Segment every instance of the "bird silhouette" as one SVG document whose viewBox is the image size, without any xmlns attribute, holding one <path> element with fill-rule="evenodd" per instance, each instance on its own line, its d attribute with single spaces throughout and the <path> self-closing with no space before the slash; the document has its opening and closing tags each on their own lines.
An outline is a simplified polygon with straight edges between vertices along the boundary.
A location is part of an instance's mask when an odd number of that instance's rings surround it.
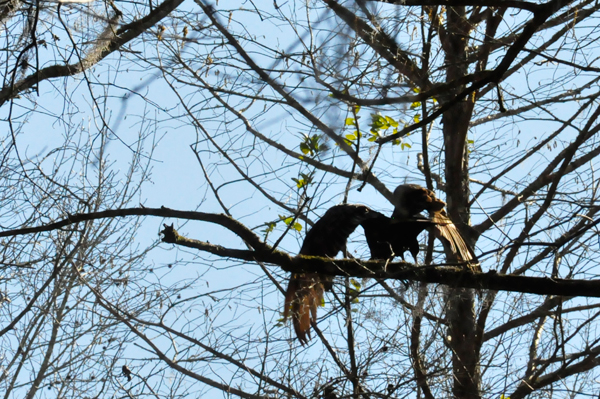
<svg viewBox="0 0 600 399">
<path fill-rule="evenodd" d="M 434 222 L 419 215 L 408 218 L 396 219 L 388 217 L 378 212 L 372 211 L 378 214 L 374 217 L 366 220 L 361 223 L 365 233 L 365 237 L 370 250 L 372 260 L 383 260 L 392 259 L 396 256 L 400 256 L 404 260 L 404 252 L 408 250 L 413 257 L 416 264 L 419 248 L 418 235 L 424 230 L 430 227 L 434 226 Z"/>
<path fill-rule="evenodd" d="M 125 365 L 123 365 L 122 368 L 122 372 L 125 377 L 130 381 L 132 380 L 132 373 L 130 369 Z"/>
<path fill-rule="evenodd" d="M 429 215 L 429 219 L 433 224 L 436 237 L 448 245 L 450 249 L 456 256 L 458 261 L 466 263 L 471 270 L 481 272 L 481 267 L 473 250 L 466 243 L 458 230 L 447 214 L 445 210 L 446 203 L 435 196 L 434 192 L 418 185 L 412 184 L 404 184 L 397 187 L 393 194 L 394 205 L 395 207 L 392 217 L 396 221 L 409 220 L 416 217 L 423 217 L 419 214 L 426 210 Z"/>
<path fill-rule="evenodd" d="M 363 205 L 351 204 L 335 205 L 327 211 L 314 225 L 307 233 L 299 254 L 324 257 L 335 257 L 340 251 L 344 249 L 348 238 L 358 225 L 369 218 L 376 217 L 378 213 Z M 317 308 L 322 305 L 325 290 L 332 290 L 332 277 L 315 273 L 292 273 L 286 292 L 283 315 L 284 319 L 291 317 L 296 336 L 304 346 L 310 338 L 310 330 L 311 322 L 316 322 L 317 316 Z"/>
</svg>

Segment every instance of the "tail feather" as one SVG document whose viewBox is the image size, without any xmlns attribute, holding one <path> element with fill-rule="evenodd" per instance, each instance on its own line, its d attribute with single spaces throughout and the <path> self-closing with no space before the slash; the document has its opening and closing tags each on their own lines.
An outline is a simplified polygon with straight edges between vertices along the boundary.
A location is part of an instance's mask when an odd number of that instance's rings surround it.
<svg viewBox="0 0 600 399">
<path fill-rule="evenodd" d="M 469 268 L 474 271 L 482 272 L 480 264 L 474 252 L 468 244 L 467 245 L 462 236 L 455 226 L 445 213 L 443 210 L 432 215 L 432 219 L 437 223 L 436 229 L 441 239 L 449 245 L 452 251 L 457 257 L 459 261 L 467 263 Z"/>
<path fill-rule="evenodd" d="M 315 273 L 298 274 L 294 273 L 290 279 L 285 298 L 284 312 L 283 313 L 284 319 L 291 317 L 295 332 L 302 345 L 307 344 L 310 337 L 310 332 L 311 322 L 316 322 L 317 316 L 317 307 L 322 304 L 324 293 L 324 287 L 320 276 Z"/>
</svg>

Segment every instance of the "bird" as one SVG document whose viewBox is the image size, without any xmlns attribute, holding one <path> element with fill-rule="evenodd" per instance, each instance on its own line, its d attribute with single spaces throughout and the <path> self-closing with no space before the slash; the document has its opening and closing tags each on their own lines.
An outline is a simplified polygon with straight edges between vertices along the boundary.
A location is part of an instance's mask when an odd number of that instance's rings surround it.
<svg viewBox="0 0 600 399">
<path fill-rule="evenodd" d="M 392 215 L 392 219 L 399 221 L 406 220 L 423 216 L 419 214 L 425 210 L 428 212 L 430 221 L 433 223 L 436 237 L 447 244 L 452 252 L 456 255 L 458 261 L 466 263 L 470 270 L 481 272 L 481 267 L 473 250 L 465 241 L 455 225 L 448 216 L 445 210 L 446 203 L 436 197 L 434 192 L 418 185 L 414 184 L 404 184 L 399 186 L 394 190 L 393 197 L 393 204 L 395 208 Z"/>
<path fill-rule="evenodd" d="M 399 256 L 404 260 L 404 252 L 408 250 L 413 257 L 416 264 L 419 250 L 418 236 L 422 231 L 436 225 L 433 221 L 421 216 L 413 216 L 409 218 L 398 219 L 390 218 L 379 212 L 373 211 L 378 215 L 361 222 L 371 254 L 371 260 L 387 260 Z"/>
<path fill-rule="evenodd" d="M 125 377 L 130 381 L 132 380 L 132 373 L 130 369 L 125 365 L 123 365 L 122 368 L 122 372 Z"/>
<path fill-rule="evenodd" d="M 307 233 L 298 255 L 328 257 L 333 258 L 344 249 L 348 238 L 360 223 L 372 217 L 377 217 L 377 213 L 366 206 L 357 204 L 344 204 L 331 207 L 314 225 Z M 285 295 L 283 317 L 284 321 L 290 316 L 297 337 L 302 345 L 307 344 L 310 337 L 310 330 L 311 322 L 316 322 L 317 316 L 317 308 L 322 305 L 325 290 L 330 291 L 332 287 L 332 277 L 315 273 L 292 273 Z"/>
</svg>

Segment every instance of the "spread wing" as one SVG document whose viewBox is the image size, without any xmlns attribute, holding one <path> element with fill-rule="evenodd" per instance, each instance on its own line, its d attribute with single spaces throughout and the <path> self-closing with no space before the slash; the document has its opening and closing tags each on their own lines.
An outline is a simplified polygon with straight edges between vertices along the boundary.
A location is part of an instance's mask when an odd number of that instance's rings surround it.
<svg viewBox="0 0 600 399">
<path fill-rule="evenodd" d="M 320 218 L 308 232 L 306 236 L 300 251 L 300 255 L 307 255 L 327 257 L 333 257 L 344 249 L 348 238 L 360 223 L 369 218 L 375 217 L 375 213 L 367 207 L 362 205 L 345 204 L 332 207 Z M 331 278 L 317 273 L 293 273 L 290 279 L 286 293 L 283 313 L 284 319 L 291 317 L 296 334 L 299 340 L 304 346 L 310 338 L 310 330 L 311 322 L 316 322 L 317 316 L 317 309 L 323 302 L 324 291 L 331 288 Z"/>
<path fill-rule="evenodd" d="M 481 272 L 481 268 L 473 250 L 467 245 L 462 236 L 454 224 L 447 215 L 444 209 L 445 202 L 435 197 L 435 195 L 432 191 L 420 186 L 412 184 L 399 185 L 394 192 L 394 201 L 395 208 L 393 218 L 409 218 L 414 216 L 421 211 L 427 210 L 430 216 L 431 220 L 436 226 L 435 230 L 437 238 L 443 241 L 457 257 L 459 261 L 467 263 L 472 270 Z"/>
</svg>

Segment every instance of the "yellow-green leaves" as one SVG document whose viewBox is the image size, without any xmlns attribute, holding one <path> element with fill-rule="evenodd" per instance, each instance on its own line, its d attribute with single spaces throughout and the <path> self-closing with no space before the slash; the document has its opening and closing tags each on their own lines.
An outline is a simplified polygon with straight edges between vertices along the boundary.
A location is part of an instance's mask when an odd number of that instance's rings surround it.
<svg viewBox="0 0 600 399">
<path fill-rule="evenodd" d="M 350 279 L 350 283 L 351 287 L 349 287 L 349 294 L 351 297 L 351 303 L 359 303 L 359 301 L 358 297 L 360 293 L 361 288 L 361 284 L 357 281 L 354 279 Z"/>
<path fill-rule="evenodd" d="M 300 149 L 303 154 L 311 156 L 311 157 L 328 150 L 327 144 L 323 142 L 321 135 L 313 135 L 311 136 L 305 135 L 302 143 L 300 143 Z"/>
<path fill-rule="evenodd" d="M 263 232 L 265 235 L 265 240 L 266 240 L 268 236 L 274 229 L 276 225 L 276 222 L 267 222 L 266 225 L 265 230 L 264 228 Z"/>
<path fill-rule="evenodd" d="M 406 124 L 401 120 L 396 120 L 389 116 L 385 116 L 378 113 L 372 113 L 371 116 L 371 120 L 370 131 L 371 137 L 369 137 L 368 141 L 373 142 L 380 138 L 384 136 L 384 133 L 391 129 L 390 134 L 396 134 L 401 121 L 406 127 Z M 397 139 L 392 142 L 395 145 L 399 145 L 402 141 L 401 139 Z M 410 148 L 410 145 L 407 147 Z M 405 147 L 402 147 L 403 150 Z"/>
<path fill-rule="evenodd" d="M 353 141 L 357 139 L 358 137 L 362 137 L 362 134 L 360 132 L 356 131 L 355 130 L 352 134 L 348 134 L 345 136 L 347 140 Z"/>
<path fill-rule="evenodd" d="M 298 189 L 305 188 L 313 182 L 313 177 L 314 173 L 304 174 L 306 173 L 300 173 L 300 174 L 299 178 L 293 178 L 291 179 L 295 182 Z"/>
<path fill-rule="evenodd" d="M 299 232 L 300 231 L 302 230 L 302 225 L 294 220 L 295 218 L 294 216 L 284 217 L 286 216 L 279 215 L 280 219 L 288 226 L 293 229 Z"/>
<path fill-rule="evenodd" d="M 473 139 L 468 139 L 467 142 L 467 150 L 470 154 L 474 149 L 474 143 L 475 143 Z"/>
<path fill-rule="evenodd" d="M 300 232 L 302 229 L 302 225 L 296 221 L 295 216 L 287 216 L 279 215 L 279 220 L 274 221 L 265 223 L 265 228 L 262 230 L 264 234 L 266 240 L 271 232 L 273 232 L 278 222 L 282 222 L 288 226 L 292 229 Z"/>
</svg>

